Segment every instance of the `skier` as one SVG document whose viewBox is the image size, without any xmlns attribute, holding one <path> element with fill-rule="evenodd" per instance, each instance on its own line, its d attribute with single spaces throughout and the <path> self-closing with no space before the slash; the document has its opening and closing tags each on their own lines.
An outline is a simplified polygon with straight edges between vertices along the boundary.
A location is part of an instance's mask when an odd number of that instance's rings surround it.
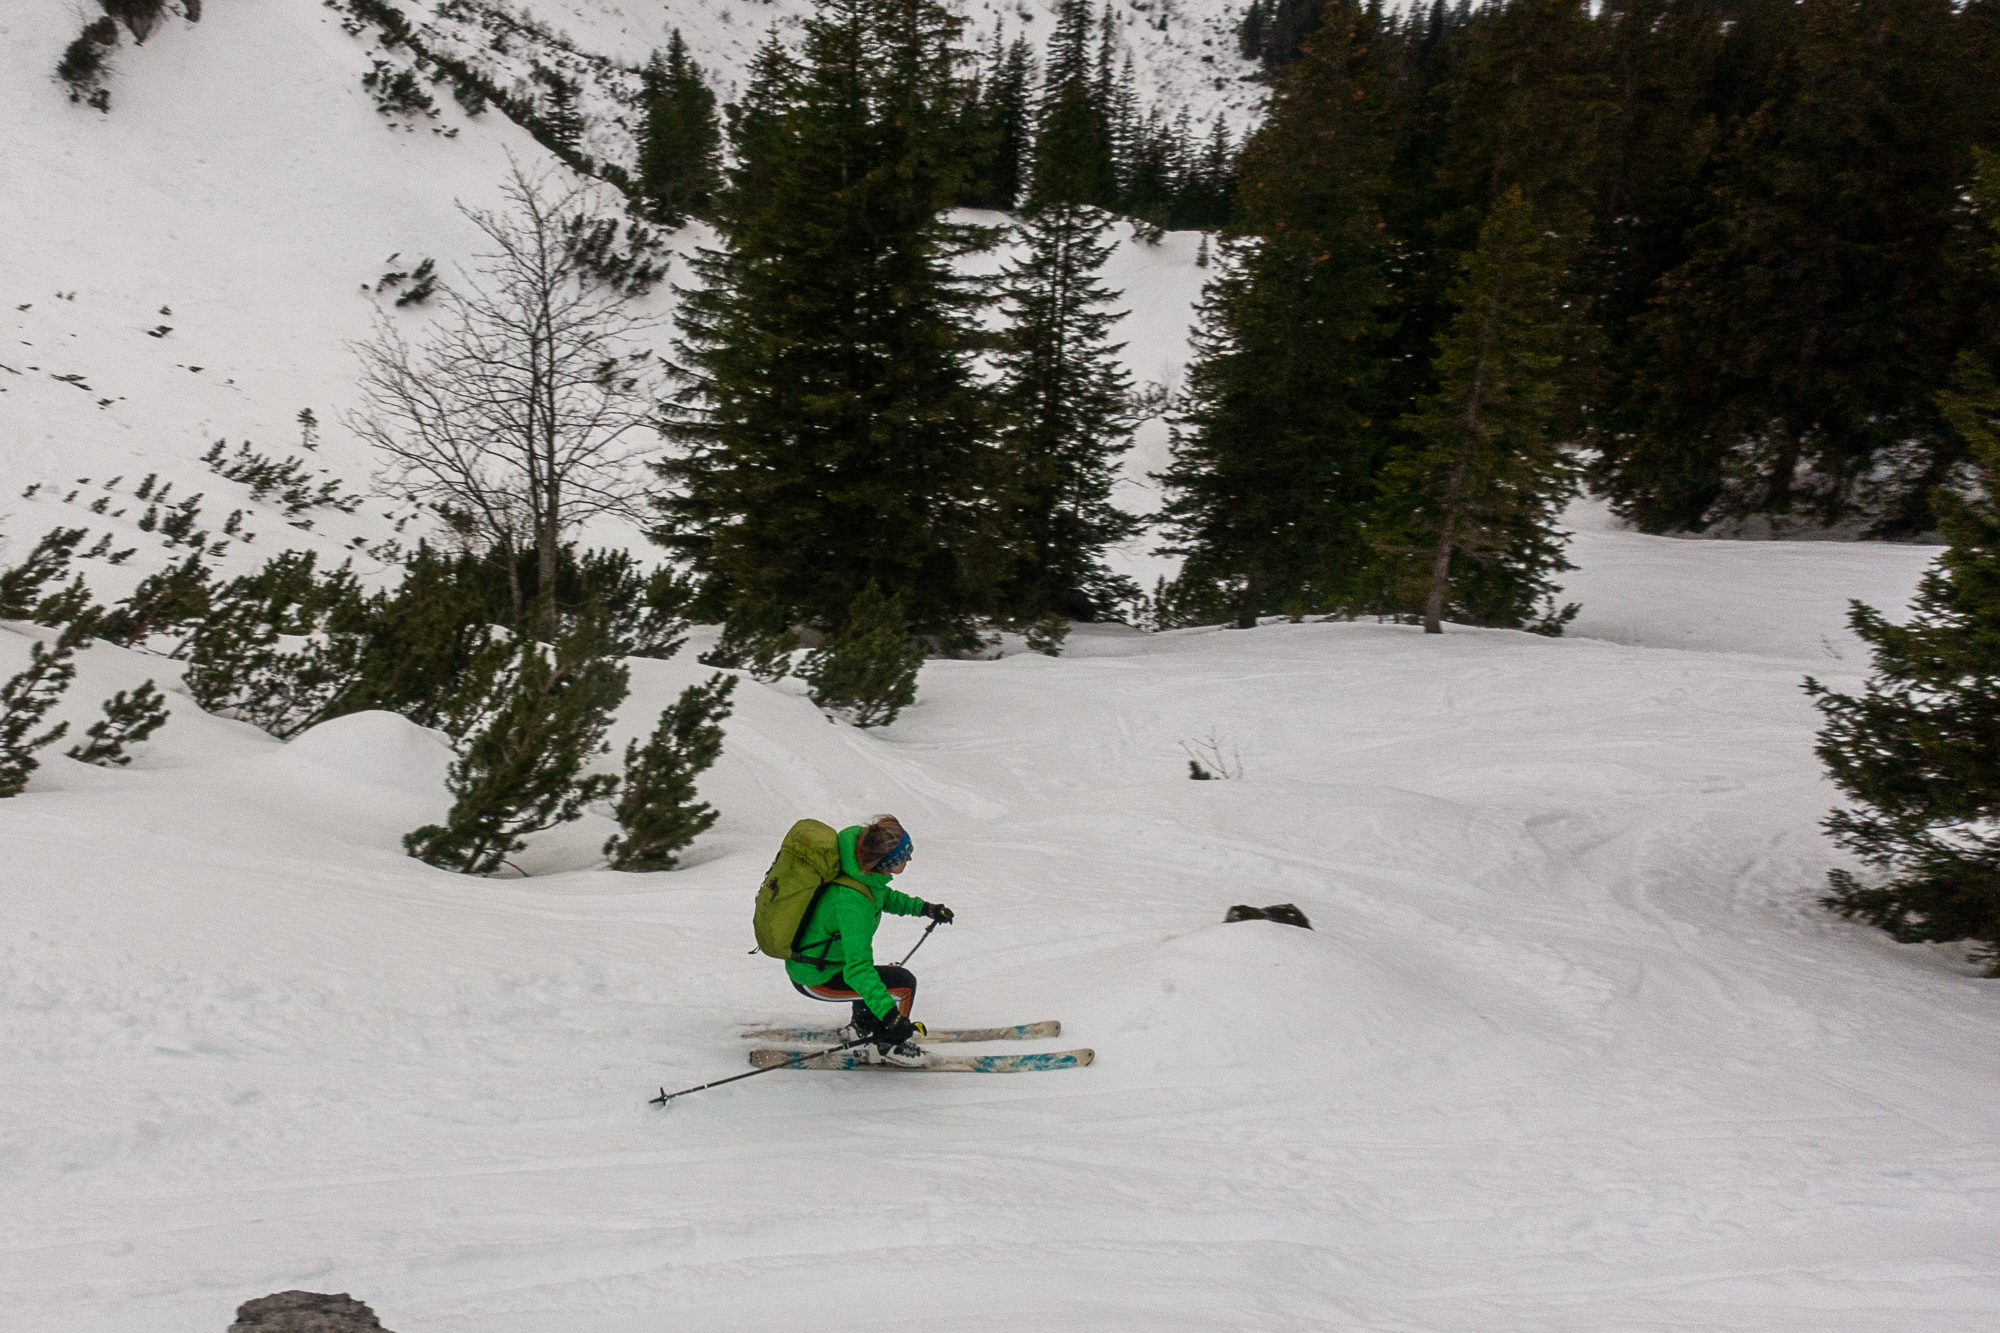
<svg viewBox="0 0 2000 1333">
<path fill-rule="evenodd" d="M 890 883 L 907 869 L 913 854 L 912 839 L 895 817 L 881 814 L 867 824 L 839 831 L 838 846 L 841 870 L 817 896 L 786 962 L 787 974 L 799 992 L 818 1001 L 852 1002 L 852 1022 L 837 1034 L 842 1043 L 868 1038 L 859 1051 L 872 1062 L 922 1068 L 930 1057 L 911 1040 L 920 1030 L 910 1017 L 916 988 L 914 975 L 901 966 L 874 963 L 873 938 L 883 912 L 927 918 L 941 925 L 954 921 L 952 909 L 899 892 Z"/>
</svg>

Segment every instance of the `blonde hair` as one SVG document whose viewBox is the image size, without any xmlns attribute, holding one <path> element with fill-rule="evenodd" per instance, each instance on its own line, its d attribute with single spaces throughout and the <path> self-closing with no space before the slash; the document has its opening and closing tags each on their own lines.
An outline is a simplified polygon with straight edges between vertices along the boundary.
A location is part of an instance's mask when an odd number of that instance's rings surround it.
<svg viewBox="0 0 2000 1333">
<path fill-rule="evenodd" d="M 873 869 L 905 837 L 905 830 L 894 815 L 882 814 L 871 818 L 864 827 L 856 845 L 856 860 L 863 870 Z"/>
</svg>

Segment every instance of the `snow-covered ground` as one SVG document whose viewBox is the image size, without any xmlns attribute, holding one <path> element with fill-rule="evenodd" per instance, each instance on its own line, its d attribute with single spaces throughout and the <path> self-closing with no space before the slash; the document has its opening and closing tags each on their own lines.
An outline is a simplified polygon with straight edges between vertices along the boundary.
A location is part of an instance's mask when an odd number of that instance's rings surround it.
<svg viewBox="0 0 2000 1333">
<path fill-rule="evenodd" d="M 689 1328 L 1162 1328 L 1974 1330 L 2000 1316 L 2000 1021 L 1994 989 L 1949 949 L 1900 947 L 1812 905 L 1833 852 L 1816 828 L 1833 795 L 1815 765 L 1801 671 L 1852 684 L 1857 663 L 1799 651 L 1802 600 L 1834 608 L 1859 563 L 1878 588 L 1908 583 L 1912 550 L 1654 541 L 1600 532 L 1594 601 L 1641 644 L 1320 623 L 1164 634 L 1079 630 L 1071 656 L 928 664 L 919 704 L 884 734 L 827 725 L 793 687 L 743 684 L 724 757 L 702 786 L 724 817 L 671 875 L 579 871 L 492 882 L 434 872 L 399 855 L 397 836 L 441 810 L 441 753 L 428 735 L 384 714 L 344 718 L 286 745 L 184 708 L 132 772 L 95 771 L 52 755 L 33 792 L 0 804 L 0 1080 L 0 1291 L 10 1329 L 215 1331 L 241 1299 L 286 1287 L 357 1292 L 402 1333 Z M 1093 1068 L 1014 1077 L 778 1073 L 655 1110 L 645 1097 L 742 1068 L 742 1026 L 819 1017 L 748 944 L 748 900 L 783 828 L 801 814 L 853 819 L 885 808 L 903 815 L 920 849 L 905 886 L 960 913 L 918 956 L 921 1017 L 949 1025 L 1061 1018 Z M 628 732 L 702 671 L 687 657 L 637 666 Z M 1685 638 L 1692 582 L 1730 637 L 1701 651 L 1643 645 L 1648 615 Z M 87 704 L 162 664 L 97 647 L 73 696 Z M 1242 761 L 1240 780 L 1190 783 L 1180 743 L 1213 736 Z M 1236 902 L 1297 902 L 1317 928 L 1219 922 Z M 572 865 L 607 829 L 595 818 L 540 855 Z M 27 640 L 0 631 L 0 674 L 18 669 Z M 881 952 L 899 956 L 917 929 L 891 922 Z"/>
<path fill-rule="evenodd" d="M 1854 687 L 1867 657 L 1843 625 L 1850 596 L 1899 612 L 1932 550 L 1855 544 L 1680 541 L 1623 533 L 1588 503 L 1572 510 L 1571 637 L 1318 624 L 1162 634 L 1079 628 L 1066 657 L 928 664 L 918 705 L 882 734 L 829 725 L 791 685 L 741 685 L 723 759 L 702 786 L 723 817 L 674 874 L 624 875 L 587 868 L 610 826 L 598 815 L 535 844 L 525 880 L 465 880 L 404 858 L 398 838 L 444 810 L 438 740 L 388 715 L 346 717 L 285 745 L 185 702 L 131 770 L 99 771 L 48 751 L 31 791 L 0 808 L 0 1328 L 31 1333 L 218 1333 L 241 1300 L 285 1287 L 355 1292 L 400 1333 L 830 1329 L 1977 1330 L 2000 1324 L 2000 986 L 1948 948 L 1900 947 L 1813 905 L 1836 854 L 1817 826 L 1835 796 L 1815 764 L 1803 673 Z M 353 391 L 345 349 L 389 302 L 359 289 L 420 255 L 448 270 L 475 248 L 452 200 L 491 204 L 510 153 L 533 166 L 540 150 L 496 115 L 385 122 L 358 85 L 374 54 L 313 0 L 226 0 L 118 52 L 110 116 L 67 104 L 47 73 L 82 19 L 64 0 L 0 5 L 0 296 L 0 562 L 59 521 L 141 548 L 128 564 L 81 566 L 101 597 L 174 557 L 127 499 L 144 472 L 207 495 L 204 527 L 248 501 L 198 462 L 216 437 L 294 453 L 302 406 L 325 424 L 314 464 L 359 485 L 370 460 L 336 424 Z M 1060 1018 L 1092 1068 L 1016 1077 L 778 1073 L 655 1110 L 647 1096 L 743 1069 L 743 1026 L 824 1018 L 749 948 L 748 898 L 791 820 L 902 814 L 919 846 L 905 886 L 960 912 L 919 954 L 920 1016 L 943 1025 Z M 1183 365 L 1199 238 L 1174 234 L 1113 258 L 1134 375 L 1172 385 Z M 664 16 L 620 0 L 578 0 L 543 20 L 629 59 L 675 21 L 718 72 L 792 5 L 693 5 Z M 385 504 L 298 531 L 263 510 L 220 563 L 234 573 L 289 543 L 335 552 L 392 535 Z M 102 699 L 172 665 L 100 645 L 85 653 L 64 711 L 79 731 Z M 637 662 L 619 745 L 694 679 L 699 641 L 671 663 Z M 1143 510 L 1166 444 L 1158 421 L 1143 430 L 1119 498 Z M 1233 781 L 1190 783 L 1182 744 L 1213 739 L 1243 770 Z M 1219 922 L 1232 902 L 1300 905 L 1317 929 Z M 1193 46 L 1142 66 L 1193 101 Z M 0 625 L 0 680 L 26 662 L 30 636 Z M 1138 542 L 1120 561 L 1147 582 L 1165 567 Z M 918 930 L 890 922 L 881 953 L 900 957 Z"/>
</svg>

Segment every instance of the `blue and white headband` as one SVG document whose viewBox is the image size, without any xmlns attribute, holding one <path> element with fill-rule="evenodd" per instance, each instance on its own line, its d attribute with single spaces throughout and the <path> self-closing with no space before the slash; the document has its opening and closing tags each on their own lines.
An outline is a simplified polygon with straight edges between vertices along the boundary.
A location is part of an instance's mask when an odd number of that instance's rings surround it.
<svg viewBox="0 0 2000 1333">
<path fill-rule="evenodd" d="M 874 868 L 878 871 L 889 871 L 901 866 L 908 861 L 913 853 L 913 842 L 908 832 L 904 831 L 899 842 L 884 855 Z"/>
</svg>

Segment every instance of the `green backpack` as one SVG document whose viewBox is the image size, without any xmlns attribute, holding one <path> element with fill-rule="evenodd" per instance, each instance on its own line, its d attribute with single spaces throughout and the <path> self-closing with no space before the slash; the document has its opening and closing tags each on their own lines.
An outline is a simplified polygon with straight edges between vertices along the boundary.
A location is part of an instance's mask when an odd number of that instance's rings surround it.
<svg viewBox="0 0 2000 1333">
<path fill-rule="evenodd" d="M 856 887 L 873 898 L 871 891 L 843 874 L 837 831 L 818 820 L 802 819 L 790 828 L 757 894 L 753 920 L 758 951 L 781 960 L 793 959 L 798 942 L 823 892 L 836 881 Z"/>
</svg>

